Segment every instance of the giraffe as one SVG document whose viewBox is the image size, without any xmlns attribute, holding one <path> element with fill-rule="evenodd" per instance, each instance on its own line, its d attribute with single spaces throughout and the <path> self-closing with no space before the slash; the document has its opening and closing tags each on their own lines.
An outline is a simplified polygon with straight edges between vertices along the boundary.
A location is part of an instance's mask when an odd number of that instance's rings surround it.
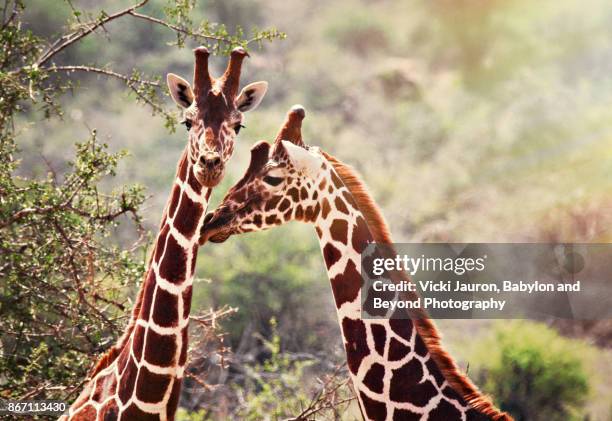
<svg viewBox="0 0 612 421">
<path fill-rule="evenodd" d="M 331 285 L 343 338 L 349 371 L 363 417 L 373 421 L 428 420 L 511 420 L 510 416 L 498 410 L 459 370 L 453 359 L 442 348 L 439 335 L 432 321 L 426 317 L 398 319 L 362 319 L 361 314 L 361 286 L 363 282 L 361 273 L 360 254 L 369 243 L 388 244 L 392 243 L 388 228 L 378 208 L 353 169 L 317 148 L 306 146 L 302 140 L 301 124 L 306 112 L 299 106 L 293 106 L 273 145 L 261 140 L 252 147 L 250 164 L 244 175 L 228 192 L 217 209 L 205 216 L 200 242 L 222 242 L 232 235 L 262 230 L 294 220 L 313 224 L 318 237 Z"/>
<path fill-rule="evenodd" d="M 195 48 L 194 84 L 193 89 L 187 81 L 172 73 L 167 76 L 168 87 L 175 102 L 184 109 L 184 121 L 188 131 L 188 142 L 178 163 L 174 184 L 163 214 L 160 227 L 142 284 L 126 330 L 116 344 L 100 358 L 88 377 L 88 381 L 78 398 L 60 420 L 80 421 L 143 420 L 174 420 L 187 356 L 188 329 L 193 279 L 198 247 L 198 234 L 212 189 L 223 177 L 225 163 L 232 156 L 234 140 L 242 124 L 243 112 L 251 110 L 259 105 L 267 89 L 267 82 L 258 82 L 247 85 L 237 96 L 242 61 L 247 54 L 244 49 L 238 48 L 232 51 L 225 73 L 218 79 L 211 78 L 208 68 L 208 50 L 204 47 Z"/>
</svg>

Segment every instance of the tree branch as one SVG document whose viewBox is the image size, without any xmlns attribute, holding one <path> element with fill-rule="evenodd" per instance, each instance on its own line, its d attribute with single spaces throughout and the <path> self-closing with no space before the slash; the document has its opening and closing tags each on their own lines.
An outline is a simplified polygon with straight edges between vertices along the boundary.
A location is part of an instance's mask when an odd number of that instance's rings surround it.
<svg viewBox="0 0 612 421">
<path fill-rule="evenodd" d="M 80 65 L 73 65 L 57 66 L 53 66 L 44 69 L 50 72 L 73 72 L 78 71 L 92 73 L 96 73 L 112 77 L 119 79 L 123 81 L 127 84 L 136 83 L 149 86 L 158 87 L 160 86 L 159 82 L 152 81 L 139 79 L 127 76 L 123 74 L 110 70 L 96 67 Z"/>
<path fill-rule="evenodd" d="M 150 0 L 141 0 L 140 2 L 116 13 L 111 15 L 105 15 L 100 19 L 83 24 L 80 28 L 68 34 L 64 35 L 54 42 L 50 48 L 37 60 L 36 65 L 40 67 L 54 56 L 66 48 L 88 35 L 92 33 L 99 28 L 111 21 L 127 14 L 144 6 Z"/>
<path fill-rule="evenodd" d="M 0 229 L 4 228 L 29 215 L 42 215 L 63 210 L 67 210 L 84 217 L 94 220 L 98 220 L 111 221 L 124 214 L 130 212 L 135 212 L 136 208 L 132 206 L 127 206 L 114 212 L 110 212 L 104 215 L 94 215 L 76 208 L 70 204 L 71 200 L 61 204 L 43 207 L 37 207 L 25 208 L 17 212 L 10 218 L 0 224 Z"/>
<path fill-rule="evenodd" d="M 8 18 L 6 18 L 6 12 L 8 8 L 9 4 L 9 1 L 6 1 L 5 4 L 3 11 L 5 15 L 3 19 L 2 30 L 6 29 L 10 23 L 14 20 L 18 13 L 18 6 L 17 2 L 14 2 L 13 5 L 12 11 Z"/>
<path fill-rule="evenodd" d="M 338 399 L 338 393 L 341 388 L 348 384 L 349 378 L 338 379 L 339 378 L 347 363 L 337 366 L 331 375 L 324 381 L 319 390 L 313 397 L 306 408 L 303 409 L 301 413 L 294 417 L 286 419 L 285 421 L 307 421 L 314 418 L 312 416 L 327 410 L 335 410 L 342 405 L 349 403 L 355 399 L 355 395 L 344 398 Z"/>
<path fill-rule="evenodd" d="M 199 32 L 194 32 L 184 28 L 172 24 L 160 19 L 150 16 L 139 13 L 133 10 L 127 13 L 139 19 L 146 20 L 166 27 L 172 30 L 185 35 L 192 37 L 200 38 L 220 42 L 229 42 L 225 37 L 206 34 Z"/>
<path fill-rule="evenodd" d="M 57 66 L 56 65 L 44 69 L 53 72 L 66 72 L 79 71 L 92 73 L 96 73 L 122 80 L 135 94 L 138 98 L 151 107 L 154 111 L 163 115 L 168 118 L 172 118 L 172 115 L 164 110 L 161 106 L 153 101 L 148 97 L 138 90 L 138 85 L 160 88 L 160 84 L 157 82 L 132 77 L 110 70 L 91 66 L 77 65 L 71 65 Z"/>
</svg>

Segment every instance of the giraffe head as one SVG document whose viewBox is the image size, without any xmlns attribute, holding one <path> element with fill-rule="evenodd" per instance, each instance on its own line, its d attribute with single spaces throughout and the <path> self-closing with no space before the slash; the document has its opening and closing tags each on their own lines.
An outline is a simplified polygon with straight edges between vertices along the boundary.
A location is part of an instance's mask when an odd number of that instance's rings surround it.
<svg viewBox="0 0 612 421">
<path fill-rule="evenodd" d="M 302 141 L 301 132 L 301 124 L 306 112 L 301 106 L 294 106 L 287 115 L 286 120 L 273 145 L 261 140 L 252 147 L 250 164 L 243 177 L 230 189 L 217 209 L 206 215 L 201 234 L 201 241 L 222 242 L 232 235 L 247 232 L 264 230 L 291 220 L 314 221 L 321 210 L 321 195 L 319 191 L 325 188 L 327 177 L 333 177 L 325 160 L 318 148 L 306 146 Z"/>
<path fill-rule="evenodd" d="M 268 84 L 264 81 L 252 83 L 246 86 L 238 93 L 242 62 L 248 54 L 242 47 L 234 49 L 231 54 L 227 68 L 221 77 L 215 79 L 210 75 L 208 65 L 209 52 L 204 46 L 194 49 L 195 61 L 193 87 L 184 79 L 172 73 L 167 75 L 167 82 L 172 98 L 183 109 L 184 115 L 183 121 L 188 131 L 188 156 L 197 179 L 204 187 L 213 187 L 219 183 L 223 177 L 226 163 L 233 154 L 235 138 L 242 126 L 243 113 L 257 107 L 266 93 Z"/>
</svg>

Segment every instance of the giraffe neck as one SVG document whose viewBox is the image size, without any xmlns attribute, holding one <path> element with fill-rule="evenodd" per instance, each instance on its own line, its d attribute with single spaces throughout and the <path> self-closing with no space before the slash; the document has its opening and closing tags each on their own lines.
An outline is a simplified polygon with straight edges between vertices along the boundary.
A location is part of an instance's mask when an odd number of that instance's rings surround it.
<svg viewBox="0 0 612 421">
<path fill-rule="evenodd" d="M 144 281 L 140 289 L 130 322 L 124 334 L 113 349 L 103 356 L 92 373 L 92 379 L 71 408 L 70 420 L 78 420 L 101 419 L 121 419 L 172 420 L 176 411 L 187 356 L 188 328 L 192 291 L 192 285 L 198 247 L 198 234 L 206 210 L 209 191 L 203 189 L 196 179 L 185 149 L 179 162 L 175 181 L 164 212 Z"/>
<path fill-rule="evenodd" d="M 478 420 L 505 419 L 503 414 L 490 416 L 483 415 L 467 403 L 469 398 L 452 387 L 417 329 L 416 323 L 409 319 L 361 319 L 361 287 L 363 283 L 360 254 L 367 244 L 376 240 L 368 220 L 373 213 L 378 213 L 377 209 L 363 209 L 364 205 L 347 186 L 344 180 L 332 166 L 325 180 L 319 186 L 321 210 L 314 222 L 331 285 L 344 342 L 348 366 L 362 413 L 367 420 Z M 375 206 L 368 196 L 366 206 Z"/>
</svg>

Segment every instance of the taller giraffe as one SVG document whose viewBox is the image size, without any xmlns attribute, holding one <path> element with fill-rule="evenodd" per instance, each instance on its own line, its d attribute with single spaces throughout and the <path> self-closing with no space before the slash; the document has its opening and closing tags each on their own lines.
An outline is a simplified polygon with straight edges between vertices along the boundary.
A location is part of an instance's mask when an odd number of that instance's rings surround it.
<svg viewBox="0 0 612 421">
<path fill-rule="evenodd" d="M 299 220 L 314 224 L 327 269 L 336 305 L 351 377 L 364 418 L 376 421 L 399 421 L 512 420 L 508 415 L 497 410 L 458 369 L 454 361 L 442 348 L 439 335 L 430 319 L 361 319 L 361 288 L 363 281 L 361 273 L 360 254 L 368 243 L 391 244 L 391 237 L 383 217 L 364 186 L 352 169 L 334 158 L 302 143 L 301 124 L 306 112 L 299 106 L 292 109 L 273 146 L 262 140 L 251 149 L 251 161 L 242 179 L 231 188 L 217 209 L 205 217 L 201 241 L 224 242 L 230 235 L 261 230 L 293 220 Z"/>
<path fill-rule="evenodd" d="M 189 132 L 187 144 L 178 163 L 175 181 L 161 220 L 160 229 L 139 294 L 126 330 L 115 346 L 100 358 L 90 375 L 90 379 L 75 402 L 60 420 L 83 421 L 123 421 L 173 420 L 177 408 L 187 354 L 188 328 L 192 291 L 192 284 L 198 248 L 198 232 L 201 226 L 212 188 L 222 179 L 225 164 L 232 154 L 236 135 L 241 127 L 243 112 L 254 109 L 261 101 L 267 89 L 267 82 L 258 82 L 247 85 L 237 96 L 242 61 L 247 54 L 241 47 L 233 50 L 226 70 L 221 78 L 215 79 L 210 76 L 208 68 L 208 50 L 202 47 L 195 49 L 194 83 L 193 90 L 187 81 L 171 73 L 167 78 L 170 92 L 176 103 L 184 109 L 184 121 Z"/>
</svg>

